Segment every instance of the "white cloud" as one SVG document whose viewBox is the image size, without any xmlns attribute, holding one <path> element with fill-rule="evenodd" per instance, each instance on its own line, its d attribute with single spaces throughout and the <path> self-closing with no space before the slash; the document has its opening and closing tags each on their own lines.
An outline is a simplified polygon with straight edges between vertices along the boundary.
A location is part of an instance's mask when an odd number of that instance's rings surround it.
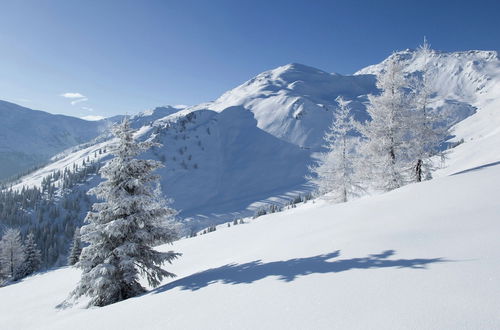
<svg viewBox="0 0 500 330">
<path fill-rule="evenodd" d="M 68 93 L 64 93 L 59 96 L 61 96 L 65 98 L 75 99 L 80 98 L 86 98 L 85 96 L 79 93 L 66 92 Z"/>
<path fill-rule="evenodd" d="M 93 108 L 82 106 L 81 109 L 91 112 L 95 111 L 94 110 Z"/>
<path fill-rule="evenodd" d="M 105 117 L 97 115 L 87 115 L 89 116 L 84 116 L 80 118 L 88 121 L 96 121 L 104 119 Z"/>
<path fill-rule="evenodd" d="M 82 94 L 77 92 L 67 92 L 59 95 L 67 99 L 68 99 L 72 100 L 70 102 L 73 106 L 79 103 L 83 102 L 88 101 L 88 98 Z"/>
<path fill-rule="evenodd" d="M 83 98 L 76 99 L 72 101 L 71 100 L 71 105 L 74 105 L 81 102 L 87 101 L 88 99 L 87 97 L 83 97 Z"/>
</svg>

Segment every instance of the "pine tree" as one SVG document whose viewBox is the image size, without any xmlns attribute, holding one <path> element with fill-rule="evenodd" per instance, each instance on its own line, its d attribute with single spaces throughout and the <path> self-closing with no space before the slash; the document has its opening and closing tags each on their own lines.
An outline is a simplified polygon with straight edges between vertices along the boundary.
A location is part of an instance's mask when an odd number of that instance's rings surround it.
<svg viewBox="0 0 500 330">
<path fill-rule="evenodd" d="M 41 257 L 41 252 L 38 248 L 33 233 L 29 233 L 26 238 L 24 245 L 24 260 L 18 272 L 18 277 L 24 277 L 30 275 L 39 270 L 42 262 Z"/>
<path fill-rule="evenodd" d="M 20 231 L 17 229 L 7 229 L 0 242 L 0 263 L 2 267 L 2 273 L 6 278 L 14 280 L 17 279 L 17 275 L 23 263 L 24 259 L 24 251 L 20 236 Z"/>
<path fill-rule="evenodd" d="M 77 227 L 74 232 L 73 240 L 68 258 L 68 265 L 72 266 L 73 265 L 74 265 L 79 261 L 82 249 L 81 244 L 80 232 L 80 228 Z"/>
<path fill-rule="evenodd" d="M 176 276 L 160 267 L 166 262 L 170 263 L 181 254 L 173 252 L 160 252 L 153 249 L 153 245 L 159 243 L 170 243 L 177 238 L 177 231 L 173 221 L 174 211 L 168 207 L 160 194 L 158 177 L 151 172 L 162 166 L 161 162 L 134 158 L 139 154 L 156 144 L 152 142 L 136 142 L 133 137 L 133 132 L 127 119 L 113 128 L 113 132 L 119 141 L 109 152 L 115 156 L 100 170 L 101 176 L 106 180 L 88 192 L 104 201 L 93 205 L 94 212 L 89 212 L 85 220 L 87 224 L 81 228 L 81 239 L 90 245 L 83 248 L 77 267 L 83 270 L 81 279 L 77 287 L 73 292 L 74 297 L 88 296 L 90 300 L 89 305 L 103 306 L 135 296 L 146 290 L 139 282 L 139 276 L 145 276 L 150 286 L 158 286 L 164 277 Z"/>
<path fill-rule="evenodd" d="M 351 115 L 351 111 L 346 100 L 339 96 L 336 100 L 339 106 L 335 117 L 329 129 L 326 133 L 324 138 L 326 151 L 320 155 L 318 163 L 309 168 L 313 175 L 308 179 L 317 187 L 319 195 L 329 194 L 333 200 L 341 202 L 346 202 L 350 197 L 355 196 L 360 189 L 359 183 L 356 177 L 355 162 L 356 164 L 356 148 L 358 144 L 358 139 L 355 135 L 355 125 Z"/>
<path fill-rule="evenodd" d="M 405 184 L 405 172 L 408 166 L 409 117 L 410 113 L 408 98 L 405 90 L 408 86 L 408 82 L 403 73 L 403 64 L 394 55 L 389 58 L 386 68 L 377 78 L 377 86 L 382 92 L 378 95 L 370 95 L 367 111 L 371 119 L 359 128 L 366 139 L 363 148 L 363 154 L 367 156 L 366 171 L 371 177 L 375 187 L 388 191 L 400 187 Z"/>
<path fill-rule="evenodd" d="M 418 49 L 415 56 L 422 59 L 424 63 L 420 77 L 413 79 L 411 84 L 412 94 L 412 138 L 410 142 L 410 151 L 413 166 L 412 168 L 411 181 L 420 182 L 425 179 L 431 178 L 431 171 L 434 170 L 430 157 L 440 153 L 439 147 L 446 137 L 448 133 L 446 126 L 442 125 L 443 119 L 441 116 L 431 105 L 433 91 L 431 86 L 429 60 L 432 55 L 432 49 L 425 38 L 424 43 Z"/>
</svg>

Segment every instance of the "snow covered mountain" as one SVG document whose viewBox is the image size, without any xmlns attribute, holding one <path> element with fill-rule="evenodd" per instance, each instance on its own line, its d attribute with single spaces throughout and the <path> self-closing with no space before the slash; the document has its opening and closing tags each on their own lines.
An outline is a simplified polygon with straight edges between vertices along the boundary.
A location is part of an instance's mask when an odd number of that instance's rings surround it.
<svg viewBox="0 0 500 330">
<path fill-rule="evenodd" d="M 260 74 L 241 85 L 227 92 L 215 101 L 197 106 L 191 109 L 207 108 L 216 111 L 221 111 L 231 106 L 242 106 L 251 111 L 257 121 L 257 127 L 283 140 L 302 147 L 317 149 L 322 145 L 323 133 L 331 123 L 337 105 L 334 98 L 341 96 L 351 101 L 351 106 L 358 119 L 362 120 L 366 119 L 363 102 L 367 100 L 365 95 L 376 92 L 375 83 L 375 77 L 371 75 L 344 76 L 339 74 L 332 74 L 307 66 L 293 63 Z"/>
<path fill-rule="evenodd" d="M 456 328 L 493 329 L 500 327 L 498 284 L 500 276 L 499 234 L 500 116 L 500 60 L 495 52 L 470 51 L 453 53 L 434 52 L 430 59 L 431 75 L 435 92 L 432 105 L 446 114 L 446 125 L 453 125 L 452 148 L 443 167 L 436 172 L 434 180 L 407 186 L 385 194 L 364 197 L 347 203 L 331 205 L 321 201 L 309 202 L 276 214 L 246 220 L 236 226 L 230 220 L 250 214 L 263 203 L 284 201 L 306 191 L 304 176 L 315 152 L 319 149 L 324 130 L 336 113 L 335 96 L 341 95 L 350 100 L 358 120 L 366 119 L 365 107 L 366 93 L 376 93 L 375 78 L 384 68 L 386 61 L 364 69 L 351 76 L 331 74 L 302 65 L 292 64 L 265 72 L 221 96 L 216 101 L 182 109 L 173 107 L 158 108 L 131 118 L 139 140 L 151 139 L 164 144 L 143 156 L 163 161 L 167 167 L 159 170 L 165 195 L 174 198 L 174 206 L 192 229 L 220 223 L 215 232 L 175 242 L 174 250 L 183 253 L 183 257 L 165 268 L 179 275 L 177 279 L 164 281 L 162 286 L 141 296 L 102 308 L 85 310 L 78 307 L 59 310 L 55 308 L 75 286 L 79 276 L 78 269 L 64 268 L 33 276 L 1 290 L 2 325 L 8 328 L 64 329 L 69 328 L 180 328 L 184 329 L 281 328 L 349 329 Z M 14 188 L 46 185 L 48 175 L 70 169 L 78 179 L 65 189 L 60 175 L 53 176 L 49 184 L 58 189 L 44 211 L 31 212 L 33 223 L 44 223 L 40 230 L 53 257 L 60 265 L 75 225 L 79 225 L 91 201 L 83 193 L 100 181 L 88 165 L 107 160 L 106 148 L 111 142 L 105 134 L 94 142 L 81 145 L 56 157 L 52 163 L 24 177 Z M 424 63 L 412 50 L 393 54 L 405 62 L 407 74 L 419 76 Z"/>
<path fill-rule="evenodd" d="M 385 62 L 364 69 L 351 76 L 332 74 L 300 64 L 290 64 L 265 72 L 224 94 L 215 101 L 185 108 L 165 107 L 135 116 L 131 124 L 138 129 L 139 139 L 154 139 L 163 144 L 163 148 L 156 148 L 144 156 L 164 161 L 166 167 L 159 171 L 165 195 L 174 199 L 173 206 L 181 211 L 180 216 L 191 222 L 191 226 L 200 227 L 251 214 L 264 203 L 283 202 L 307 191 L 306 181 L 307 167 L 313 160 L 314 153 L 320 149 L 324 132 L 335 115 L 337 105 L 334 100 L 339 94 L 349 100 L 358 120 L 366 120 L 365 103 L 367 94 L 376 93 L 375 76 L 384 68 Z M 493 150 L 498 149 L 492 146 L 499 141 L 498 126 L 500 118 L 497 111 L 500 62 L 495 52 L 481 51 L 451 53 L 433 52 L 430 61 L 430 80 L 434 82 L 435 92 L 433 106 L 440 108 L 446 115 L 447 125 L 455 125 L 454 140 L 477 145 L 487 140 Z M 99 161 L 107 156 L 96 152 L 104 149 L 109 141 L 100 140 L 98 144 L 85 146 L 71 153 L 58 157 L 57 161 L 25 177 L 17 186 L 41 184 L 43 177 L 55 171 L 80 164 L 85 160 Z M 447 167 L 437 173 L 442 176 L 452 170 L 458 171 L 496 158 L 499 154 L 494 151 L 480 157 L 472 155 L 474 149 L 459 145 L 451 155 Z M 424 63 L 413 50 L 392 54 L 404 61 L 409 75 L 418 75 Z M 97 181 L 91 180 L 77 189 L 86 190 Z"/>
<path fill-rule="evenodd" d="M 107 128 L 105 121 L 93 122 L 67 116 L 51 114 L 26 108 L 6 101 L 0 101 L 0 180 L 13 176 L 27 170 L 32 167 L 45 163 L 54 155 L 70 147 L 89 141 L 97 136 Z"/>
<path fill-rule="evenodd" d="M 165 147 L 155 151 L 157 158 L 165 162 L 166 168 L 160 173 L 164 179 L 165 193 L 175 200 L 174 206 L 183 211 L 183 215 L 189 216 L 209 213 L 226 214 L 243 210 L 253 202 L 286 193 L 296 189 L 304 191 L 304 178 L 312 153 L 319 150 L 325 130 L 335 115 L 337 105 L 334 99 L 340 95 L 349 100 L 357 119 L 361 121 L 366 120 L 365 103 L 367 94 L 376 93 L 375 76 L 385 66 L 385 62 L 361 70 L 352 76 L 332 74 L 300 64 L 290 64 L 263 73 L 224 94 L 215 101 L 183 109 L 178 107 L 163 107 L 135 116 L 132 125 L 137 128 L 143 127 L 141 134 L 144 138 L 157 138 Z M 451 53 L 433 52 L 430 61 L 430 80 L 434 82 L 434 106 L 442 109 L 450 126 L 470 116 L 485 104 L 499 82 L 498 73 L 499 61 L 495 52 L 478 51 Z M 406 63 L 408 75 L 418 75 L 424 63 L 413 51 L 409 50 L 393 54 Z M 465 138 L 456 131 L 456 140 Z M 266 136 L 266 142 L 261 141 L 260 136 Z M 206 183 L 200 188 L 198 182 Z M 30 182 L 29 176 L 23 183 Z"/>
</svg>

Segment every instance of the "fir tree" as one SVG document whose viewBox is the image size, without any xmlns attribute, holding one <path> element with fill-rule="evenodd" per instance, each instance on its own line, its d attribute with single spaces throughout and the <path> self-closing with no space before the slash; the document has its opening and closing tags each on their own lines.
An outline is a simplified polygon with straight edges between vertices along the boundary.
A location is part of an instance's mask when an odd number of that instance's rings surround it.
<svg viewBox="0 0 500 330">
<path fill-rule="evenodd" d="M 326 133 L 324 138 L 326 151 L 320 155 L 318 163 L 309 168 L 313 175 L 309 178 L 316 187 L 320 196 L 330 192 L 331 198 L 336 201 L 345 202 L 351 197 L 355 195 L 360 189 L 359 181 L 356 176 L 355 166 L 356 160 L 356 148 L 358 144 L 358 139 L 355 135 L 355 127 L 348 103 L 340 95 L 336 100 L 339 105 L 337 113 L 329 129 Z"/>
<path fill-rule="evenodd" d="M 88 192 L 104 201 L 93 205 L 94 212 L 89 212 L 85 220 L 87 224 L 81 228 L 81 239 L 90 245 L 83 248 L 77 267 L 83 270 L 81 279 L 77 287 L 73 292 L 73 296 L 78 297 L 85 295 L 90 298 L 90 305 L 103 306 L 135 296 L 146 290 L 139 282 L 139 276 L 145 276 L 150 286 L 158 286 L 164 277 L 176 276 L 160 267 L 166 262 L 170 263 L 181 254 L 171 252 L 158 252 L 151 247 L 159 242 L 170 243 L 177 238 L 177 231 L 173 223 L 174 210 L 168 208 L 160 193 L 158 179 L 152 172 L 163 165 L 159 162 L 134 158 L 139 154 L 153 146 L 153 142 L 135 142 L 133 136 L 133 132 L 127 119 L 120 124 L 114 127 L 113 131 L 119 142 L 108 151 L 115 156 L 100 170 L 100 174 L 106 180 Z"/>
<path fill-rule="evenodd" d="M 18 272 L 20 270 L 24 260 L 24 251 L 20 236 L 20 231 L 17 229 L 7 229 L 0 242 L 0 263 L 2 267 L 2 273 L 6 278 L 14 280 L 17 279 Z"/>
<path fill-rule="evenodd" d="M 81 244 L 80 232 L 80 228 L 77 227 L 74 232 L 73 240 L 71 246 L 70 252 L 68 258 L 68 265 L 72 266 L 73 265 L 74 265 L 79 261 L 82 249 Z"/>
<path fill-rule="evenodd" d="M 24 277 L 30 275 L 39 270 L 42 262 L 41 257 L 41 253 L 37 246 L 33 233 L 29 233 L 26 238 L 24 245 L 24 261 L 19 272 L 19 277 Z"/>
</svg>

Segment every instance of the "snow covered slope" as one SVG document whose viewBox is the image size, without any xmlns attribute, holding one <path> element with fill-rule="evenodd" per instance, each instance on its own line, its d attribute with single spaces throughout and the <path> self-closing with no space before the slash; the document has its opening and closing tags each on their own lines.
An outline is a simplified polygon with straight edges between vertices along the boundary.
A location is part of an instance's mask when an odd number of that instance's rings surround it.
<svg viewBox="0 0 500 330">
<path fill-rule="evenodd" d="M 183 253 L 183 257 L 167 268 L 179 277 L 142 296 L 105 307 L 87 310 L 77 307 L 60 310 L 55 308 L 76 285 L 79 275 L 78 270 L 65 268 L 30 277 L 17 284 L 0 289 L 0 313 L 4 329 L 301 329 L 500 329 L 500 241 L 499 164 L 418 184 L 413 184 L 386 194 L 364 198 L 344 204 L 309 203 L 281 213 L 260 217 L 245 224 L 231 227 L 221 226 L 216 232 L 176 242 L 173 249 Z"/>
<path fill-rule="evenodd" d="M 105 121 L 93 122 L 67 116 L 50 114 L 45 112 L 28 109 L 15 104 L 0 100 L 0 180 L 4 179 L 24 171 L 32 167 L 48 161 L 50 157 L 68 148 L 88 141 L 99 135 L 107 126 Z"/>
</svg>

